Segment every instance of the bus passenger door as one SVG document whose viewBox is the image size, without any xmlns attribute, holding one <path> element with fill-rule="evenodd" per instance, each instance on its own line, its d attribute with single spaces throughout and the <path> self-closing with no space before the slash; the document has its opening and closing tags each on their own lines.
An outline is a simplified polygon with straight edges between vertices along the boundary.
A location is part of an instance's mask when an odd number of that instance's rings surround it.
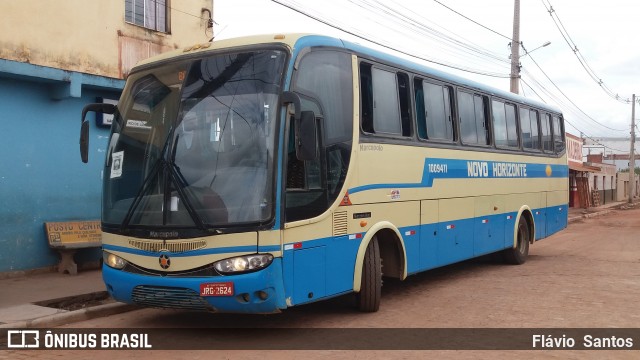
<svg viewBox="0 0 640 360">
<path fill-rule="evenodd" d="M 419 244 L 420 259 L 419 264 L 420 270 L 424 270 L 433 268 L 437 266 L 437 238 L 439 215 L 439 211 L 438 200 L 426 200 L 421 201 L 420 214 L 420 246 Z"/>
<path fill-rule="evenodd" d="M 504 211 L 504 198 L 496 196 L 482 196 L 475 199 L 474 237 L 474 256 L 477 256 L 494 252 L 500 250 L 504 247 L 504 236 L 505 218 L 501 215 Z"/>
</svg>

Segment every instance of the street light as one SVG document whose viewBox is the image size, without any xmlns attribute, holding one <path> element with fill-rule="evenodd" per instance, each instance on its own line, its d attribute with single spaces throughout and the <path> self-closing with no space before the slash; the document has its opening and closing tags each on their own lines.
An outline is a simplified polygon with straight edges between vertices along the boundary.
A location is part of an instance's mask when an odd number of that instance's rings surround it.
<svg viewBox="0 0 640 360">
<path fill-rule="evenodd" d="M 528 55 L 534 51 L 543 47 L 545 47 L 551 44 L 551 43 L 552 42 L 548 41 L 543 44 L 537 47 L 530 51 L 527 51 L 523 44 L 521 43 L 523 50 L 525 50 L 525 54 L 520 57 L 520 58 L 524 57 Z"/>
<path fill-rule="evenodd" d="M 519 81 L 520 64 L 519 60 L 524 57 L 536 50 L 548 46 L 552 42 L 548 41 L 543 44 L 537 47 L 530 51 L 527 51 L 522 42 L 519 43 L 520 46 L 512 46 L 511 63 L 511 72 L 510 76 L 511 82 L 510 90 L 512 93 L 519 94 L 519 86 L 518 79 Z M 525 52 L 525 54 L 521 56 L 519 54 L 519 47 L 521 46 Z"/>
</svg>

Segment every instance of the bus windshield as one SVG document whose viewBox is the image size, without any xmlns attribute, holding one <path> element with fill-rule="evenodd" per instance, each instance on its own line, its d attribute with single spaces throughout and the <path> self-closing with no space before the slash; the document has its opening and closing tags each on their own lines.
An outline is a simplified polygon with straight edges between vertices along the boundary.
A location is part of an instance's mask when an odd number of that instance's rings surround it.
<svg viewBox="0 0 640 360">
<path fill-rule="evenodd" d="M 205 230 L 267 222 L 273 217 L 274 205 L 273 183 L 276 113 L 286 55 L 282 50 L 260 50 L 224 54 L 198 59 L 192 58 L 136 72 L 129 77 L 115 116 L 107 154 L 104 174 L 103 223 L 107 226 L 124 228 L 128 226 L 148 229 L 167 228 L 198 228 Z"/>
</svg>

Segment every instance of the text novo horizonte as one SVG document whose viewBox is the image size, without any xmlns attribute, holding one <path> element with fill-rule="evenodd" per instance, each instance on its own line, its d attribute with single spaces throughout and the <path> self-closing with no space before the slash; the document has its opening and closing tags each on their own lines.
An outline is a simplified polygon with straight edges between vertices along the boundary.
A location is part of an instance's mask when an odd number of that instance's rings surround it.
<svg viewBox="0 0 640 360">
<path fill-rule="evenodd" d="M 493 162 L 471 161 L 467 161 L 467 173 L 468 177 L 486 178 L 491 177 L 527 177 L 527 164 L 521 163 Z"/>
</svg>

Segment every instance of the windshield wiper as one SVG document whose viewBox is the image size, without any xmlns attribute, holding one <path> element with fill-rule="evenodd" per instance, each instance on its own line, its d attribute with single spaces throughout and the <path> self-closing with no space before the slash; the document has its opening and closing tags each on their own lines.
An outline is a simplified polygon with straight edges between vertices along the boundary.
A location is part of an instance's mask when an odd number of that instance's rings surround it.
<svg viewBox="0 0 640 360">
<path fill-rule="evenodd" d="M 194 207 L 188 195 L 185 191 L 185 189 L 188 185 L 188 183 L 182 174 L 179 168 L 175 163 L 176 152 L 177 150 L 177 145 L 179 138 L 179 134 L 177 134 L 174 143 L 177 144 L 173 147 L 170 161 L 166 163 L 171 180 L 174 184 L 177 191 L 184 204 L 187 211 L 197 227 L 202 230 L 207 230 L 207 229 Z"/>
<path fill-rule="evenodd" d="M 121 229 L 123 232 L 129 224 L 137 207 L 142 200 L 150 185 L 155 178 L 161 167 L 161 165 L 165 161 L 160 157 L 155 163 L 152 169 L 146 178 L 145 178 L 139 191 L 136 195 L 123 220 L 121 224 Z"/>
<path fill-rule="evenodd" d="M 160 157 L 157 159 L 147 177 L 144 179 L 139 191 L 136 195 L 123 220 L 121 224 L 121 231 L 124 231 L 129 224 L 132 218 L 136 208 L 137 208 L 151 184 L 153 179 L 155 179 L 159 171 L 163 166 L 165 162 L 164 157 L 173 132 L 173 126 L 169 130 L 167 138 L 164 143 L 162 151 L 160 153 Z"/>
</svg>

